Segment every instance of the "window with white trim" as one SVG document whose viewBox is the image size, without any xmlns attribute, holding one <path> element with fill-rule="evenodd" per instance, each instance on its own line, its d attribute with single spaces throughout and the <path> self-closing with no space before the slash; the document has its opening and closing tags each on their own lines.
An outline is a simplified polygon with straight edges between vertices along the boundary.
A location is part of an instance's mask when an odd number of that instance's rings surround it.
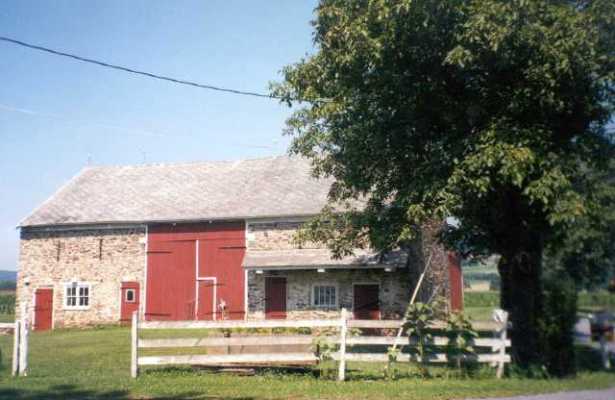
<svg viewBox="0 0 615 400">
<path fill-rule="evenodd" d="M 317 307 L 326 308 L 333 308 L 337 307 L 337 287 L 334 285 L 315 285 L 312 292 L 313 296 L 312 301 L 313 306 Z"/>
<path fill-rule="evenodd" d="M 90 300 L 90 284 L 82 282 L 73 282 L 65 285 L 65 308 L 72 309 L 85 309 L 89 308 Z"/>
</svg>

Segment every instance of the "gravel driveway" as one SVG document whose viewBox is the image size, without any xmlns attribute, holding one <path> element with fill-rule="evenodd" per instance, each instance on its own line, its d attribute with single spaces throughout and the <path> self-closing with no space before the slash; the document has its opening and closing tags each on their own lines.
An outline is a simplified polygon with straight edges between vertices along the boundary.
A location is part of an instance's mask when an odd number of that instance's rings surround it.
<svg viewBox="0 0 615 400">
<path fill-rule="evenodd" d="M 510 397 L 502 398 L 481 399 L 484 400 L 615 400 L 615 387 L 604 390 L 589 390 L 585 391 L 563 392 L 546 394 Z"/>
</svg>

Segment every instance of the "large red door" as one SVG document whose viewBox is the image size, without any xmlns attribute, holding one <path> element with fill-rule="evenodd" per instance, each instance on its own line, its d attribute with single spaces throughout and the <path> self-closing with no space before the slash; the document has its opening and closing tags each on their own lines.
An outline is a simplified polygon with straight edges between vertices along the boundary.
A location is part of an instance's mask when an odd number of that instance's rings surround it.
<svg viewBox="0 0 615 400">
<path fill-rule="evenodd" d="M 132 314 L 139 309 L 139 300 L 140 296 L 139 289 L 139 282 L 122 282 L 121 287 L 121 314 L 120 319 L 122 323 L 131 323 Z"/>
<path fill-rule="evenodd" d="M 355 319 L 380 319 L 379 290 L 379 285 L 375 284 L 359 284 L 354 286 L 353 313 Z"/>
<path fill-rule="evenodd" d="M 267 277 L 265 280 L 265 311 L 267 319 L 286 319 L 286 278 L 280 277 Z"/>
<path fill-rule="evenodd" d="M 146 319 L 165 320 L 195 320 L 196 292 L 195 288 L 196 280 L 196 250 L 194 241 L 172 241 L 161 244 L 151 244 L 152 249 L 148 251 L 148 256 L 146 314 Z"/>
<path fill-rule="evenodd" d="M 213 319 L 240 319 L 244 318 L 245 300 L 245 272 L 241 265 L 245 249 L 245 225 L 241 222 L 224 222 L 226 223 L 164 224 L 150 226 L 148 234 L 148 246 L 145 319 L 176 320 Z"/>
<path fill-rule="evenodd" d="M 48 330 L 52 328 L 53 297 L 53 289 L 49 289 L 37 289 L 35 293 L 34 324 L 33 329 L 39 331 L 44 330 Z"/>
</svg>

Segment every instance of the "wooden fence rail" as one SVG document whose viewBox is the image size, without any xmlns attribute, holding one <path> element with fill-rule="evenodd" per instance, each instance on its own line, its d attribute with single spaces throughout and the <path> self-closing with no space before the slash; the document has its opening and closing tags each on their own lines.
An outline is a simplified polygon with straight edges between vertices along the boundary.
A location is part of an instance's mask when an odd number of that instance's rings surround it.
<svg viewBox="0 0 615 400">
<path fill-rule="evenodd" d="M 316 364 L 320 359 L 313 350 L 298 352 L 269 351 L 267 348 L 278 346 L 298 346 L 309 349 L 316 339 L 335 345 L 339 349 L 330 356 L 338 363 L 338 380 L 345 380 L 346 361 L 379 362 L 388 362 L 387 348 L 394 344 L 396 337 L 370 335 L 354 336 L 349 334 L 349 328 L 386 329 L 400 328 L 402 321 L 392 320 L 349 320 L 347 310 L 342 309 L 341 318 L 332 320 L 269 320 L 247 321 L 139 321 L 135 311 L 132 322 L 131 376 L 137 377 L 140 366 L 165 365 L 181 365 L 224 366 L 295 365 Z M 499 323 L 476 323 L 475 330 L 491 332 L 493 337 L 482 337 L 474 339 L 473 346 L 481 348 L 483 352 L 462 357 L 464 360 L 490 364 L 497 367 L 497 376 L 501 377 L 505 363 L 510 363 L 510 358 L 505 349 L 511 345 L 506 336 L 506 320 Z M 140 330 L 165 329 L 202 329 L 207 330 L 222 329 L 226 330 L 271 329 L 276 328 L 306 328 L 310 329 L 331 328 L 338 333 L 328 331 L 328 336 L 313 336 L 309 334 L 254 334 L 243 332 L 236 332 L 234 336 L 217 336 L 194 338 L 171 338 L 155 339 L 139 338 Z M 217 348 L 238 349 L 241 353 L 225 354 L 200 354 L 143 356 L 139 354 L 139 349 L 200 348 Z M 442 350 L 436 354 L 430 355 L 426 363 L 442 363 L 451 361 Z M 421 362 L 418 357 L 405 353 L 400 353 L 397 358 L 397 362 Z M 448 337 L 436 336 L 430 342 L 431 346 L 442 347 L 448 345 Z M 400 342 L 402 348 L 416 345 L 416 339 L 403 335 Z M 372 346 L 369 353 L 353 352 L 353 346 Z M 260 353 L 245 353 L 250 347 L 260 349 Z M 442 329 L 446 326 L 439 323 L 432 326 L 434 330 Z"/>
</svg>

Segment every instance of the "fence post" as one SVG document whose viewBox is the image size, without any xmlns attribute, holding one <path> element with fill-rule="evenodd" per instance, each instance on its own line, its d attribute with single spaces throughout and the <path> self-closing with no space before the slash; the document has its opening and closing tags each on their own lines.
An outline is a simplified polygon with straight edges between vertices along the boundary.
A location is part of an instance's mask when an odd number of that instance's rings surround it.
<svg viewBox="0 0 615 400">
<path fill-rule="evenodd" d="M 24 302 L 22 309 L 20 332 L 19 355 L 19 376 L 27 376 L 28 360 L 28 346 L 29 326 L 28 311 L 27 303 Z"/>
<path fill-rule="evenodd" d="M 601 332 L 600 335 L 600 348 L 602 360 L 603 368 L 608 370 L 611 367 L 610 362 L 609 356 L 609 352 L 607 347 L 606 334 L 605 332 Z"/>
<path fill-rule="evenodd" d="M 499 331 L 500 344 L 499 349 L 499 358 L 497 367 L 497 371 L 496 375 L 498 379 L 502 377 L 504 372 L 506 352 L 507 331 L 508 325 L 508 313 L 504 311 L 502 314 L 500 330 Z"/>
<path fill-rule="evenodd" d="M 138 312 L 136 311 L 132 313 L 131 336 L 131 377 L 135 379 L 138 375 Z"/>
<path fill-rule="evenodd" d="M 346 359 L 345 358 L 346 351 L 347 329 L 347 312 L 346 308 L 342 308 L 341 312 L 340 339 L 339 361 L 338 380 L 343 382 L 345 379 Z"/>
<path fill-rule="evenodd" d="M 13 346 L 12 361 L 12 376 L 17 376 L 19 369 L 19 357 L 20 335 L 20 327 L 21 321 L 17 319 L 14 323 L 14 328 L 13 332 L 14 338 Z"/>
</svg>

